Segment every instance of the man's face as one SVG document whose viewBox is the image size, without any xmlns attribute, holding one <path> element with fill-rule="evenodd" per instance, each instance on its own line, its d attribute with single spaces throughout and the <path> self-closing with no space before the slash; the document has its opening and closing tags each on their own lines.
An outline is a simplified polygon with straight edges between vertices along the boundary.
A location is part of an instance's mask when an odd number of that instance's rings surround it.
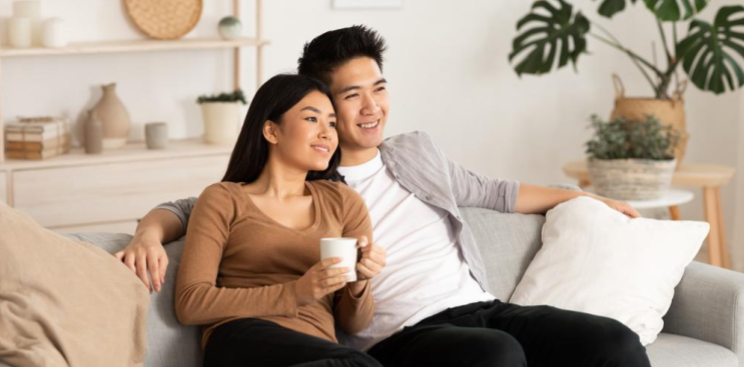
<svg viewBox="0 0 744 367">
<path fill-rule="evenodd" d="M 340 147 L 344 150 L 362 150 L 373 149 L 380 145 L 383 139 L 383 132 L 387 119 L 389 107 L 389 99 L 386 84 L 379 67 L 373 59 L 368 57 L 360 57 L 351 60 L 337 68 L 332 74 L 332 82 L 330 88 L 336 104 L 337 125 Z"/>
</svg>

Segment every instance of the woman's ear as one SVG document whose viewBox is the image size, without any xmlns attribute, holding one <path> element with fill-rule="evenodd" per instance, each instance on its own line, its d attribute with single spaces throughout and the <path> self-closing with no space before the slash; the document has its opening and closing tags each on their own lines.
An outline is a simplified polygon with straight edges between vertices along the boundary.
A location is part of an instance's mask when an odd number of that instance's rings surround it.
<svg viewBox="0 0 744 367">
<path fill-rule="evenodd" d="M 278 134 L 278 125 L 271 120 L 267 120 L 264 124 L 262 131 L 265 138 L 269 144 L 278 144 L 277 132 Z"/>
</svg>

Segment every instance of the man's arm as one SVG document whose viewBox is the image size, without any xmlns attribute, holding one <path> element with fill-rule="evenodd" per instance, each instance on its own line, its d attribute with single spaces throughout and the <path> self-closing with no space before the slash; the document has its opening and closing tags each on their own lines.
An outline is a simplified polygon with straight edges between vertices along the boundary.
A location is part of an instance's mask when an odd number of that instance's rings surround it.
<svg viewBox="0 0 744 367">
<path fill-rule="evenodd" d="M 596 199 L 603 202 L 612 208 L 621 212 L 632 218 L 638 217 L 641 215 L 626 203 L 613 200 L 592 194 L 587 192 L 537 186 L 535 185 L 521 184 L 515 207 L 515 212 L 526 214 L 544 214 L 559 204 L 577 197 L 586 196 Z"/>
<path fill-rule="evenodd" d="M 640 217 L 639 213 L 626 203 L 598 196 L 587 192 L 537 186 L 510 180 L 493 179 L 468 170 L 448 158 L 440 149 L 440 153 L 447 161 L 453 190 L 458 206 L 482 207 L 506 213 L 543 214 L 557 205 L 564 202 L 580 196 L 588 196 L 601 201 L 612 208 L 621 212 L 632 218 Z"/>
<path fill-rule="evenodd" d="M 113 255 L 121 261 L 141 279 L 150 292 L 154 290 L 159 292 L 164 281 L 168 260 L 163 244 L 169 243 L 185 235 L 189 216 L 196 201 L 196 197 L 181 199 L 175 202 L 170 202 L 161 204 L 151 211 L 139 222 L 132 240 L 126 248 Z M 148 269 L 151 275 L 152 288 L 147 275 Z"/>
</svg>

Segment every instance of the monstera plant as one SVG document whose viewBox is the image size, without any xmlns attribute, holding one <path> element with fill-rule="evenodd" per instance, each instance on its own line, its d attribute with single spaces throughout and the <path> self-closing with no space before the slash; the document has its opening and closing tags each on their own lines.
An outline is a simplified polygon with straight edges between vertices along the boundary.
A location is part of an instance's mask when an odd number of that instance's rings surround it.
<svg viewBox="0 0 744 367">
<path fill-rule="evenodd" d="M 677 157 L 681 162 L 688 137 L 685 127 L 685 120 L 682 96 L 687 81 L 679 82 L 678 69 L 682 68 L 693 84 L 701 90 L 719 94 L 744 86 L 744 71 L 741 64 L 744 59 L 744 6 L 738 5 L 720 7 L 712 23 L 693 18 L 707 6 L 710 0 L 601 0 L 597 11 L 600 16 L 609 19 L 630 6 L 640 7 L 640 3 L 644 4 L 651 20 L 657 24 L 663 56 L 663 65 L 658 65 L 639 53 L 624 46 L 621 41 L 599 23 L 584 15 L 565 0 L 538 0 L 533 3 L 530 12 L 517 22 L 518 33 L 513 42 L 513 49 L 509 56 L 517 74 L 544 74 L 561 68 L 571 63 L 575 69 L 579 58 L 586 53 L 589 38 L 602 42 L 628 56 L 652 88 L 655 98 L 626 98 L 623 94 L 622 84 L 616 76 L 617 95 L 615 108 L 610 119 L 621 117 L 633 120 L 645 120 L 647 115 L 654 115 L 664 123 L 677 129 L 681 136 Z M 685 36 L 678 36 L 678 23 L 688 23 Z M 670 86 L 673 80 L 677 81 L 674 91 L 670 93 Z"/>
<path fill-rule="evenodd" d="M 691 18 L 704 8 L 710 0 L 603 0 L 597 10 L 600 15 L 609 18 L 624 10 L 627 2 L 634 3 L 643 1 L 657 23 L 666 61 L 665 68 L 655 65 L 639 54 L 623 46 L 620 41 L 598 23 L 592 21 L 564 0 L 543 0 L 534 2 L 531 12 L 522 18 L 517 25 L 519 33 L 513 42 L 513 50 L 509 56 L 510 61 L 514 61 L 521 53 L 525 55 L 514 66 L 518 74 L 543 74 L 565 66 L 571 61 L 575 66 L 580 56 L 587 51 L 587 37 L 601 41 L 627 55 L 639 68 L 653 89 L 656 97 L 661 99 L 670 98 L 669 87 L 674 73 L 680 65 L 698 88 L 718 94 L 725 92 L 726 85 L 731 91 L 744 85 L 744 71 L 737 56 L 744 58 L 744 6 L 725 6 L 719 9 L 713 23 Z M 679 41 L 677 35 L 677 23 L 681 21 L 689 21 L 688 34 Z M 671 47 L 668 32 L 671 27 Z M 593 32 L 592 28 L 597 28 L 600 33 Z M 664 22 L 673 24 L 666 28 Z"/>
</svg>

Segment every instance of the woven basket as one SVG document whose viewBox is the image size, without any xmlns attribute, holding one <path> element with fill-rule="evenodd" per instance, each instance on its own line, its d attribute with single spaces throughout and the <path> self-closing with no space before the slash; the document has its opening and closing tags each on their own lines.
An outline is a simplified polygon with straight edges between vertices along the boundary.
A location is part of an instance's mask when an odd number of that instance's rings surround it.
<svg viewBox="0 0 744 367">
<path fill-rule="evenodd" d="M 612 75 L 616 93 L 615 106 L 610 118 L 612 122 L 618 117 L 623 117 L 629 120 L 642 121 L 646 121 L 646 115 L 652 115 L 658 118 L 664 126 L 672 126 L 679 134 L 679 141 L 675 151 L 675 157 L 678 163 L 681 163 L 684 157 L 689 138 L 686 126 L 683 94 L 687 84 L 686 81 L 682 83 L 678 91 L 675 92 L 671 100 L 663 100 L 652 98 L 631 98 L 625 97 L 624 87 L 621 81 L 617 75 Z"/>
<path fill-rule="evenodd" d="M 151 38 L 160 39 L 177 39 L 182 37 L 194 28 L 199 21 L 202 11 L 202 0 L 124 0 L 126 11 L 136 27 Z"/>
<path fill-rule="evenodd" d="M 611 160 L 592 159 L 588 160 L 588 174 L 597 194 L 609 198 L 623 200 L 649 200 L 661 197 L 669 190 L 676 165 L 676 160 L 661 161 L 636 159 L 615 159 Z"/>
</svg>

